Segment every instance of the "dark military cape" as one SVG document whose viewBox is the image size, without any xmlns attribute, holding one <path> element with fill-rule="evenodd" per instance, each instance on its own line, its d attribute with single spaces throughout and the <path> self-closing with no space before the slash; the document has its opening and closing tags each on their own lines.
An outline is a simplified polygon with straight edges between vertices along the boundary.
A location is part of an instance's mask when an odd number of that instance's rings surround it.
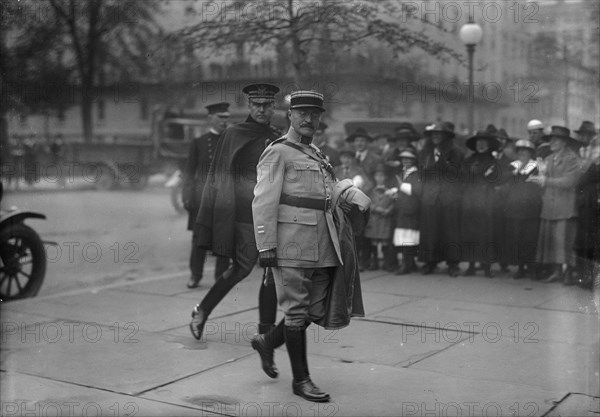
<svg viewBox="0 0 600 417">
<path fill-rule="evenodd" d="M 202 197 L 195 226 L 196 244 L 205 249 L 210 250 L 217 255 L 233 257 L 235 242 L 234 234 L 236 198 L 235 193 L 235 177 L 240 175 L 243 167 L 235 167 L 236 157 L 246 145 L 255 140 L 275 140 L 280 134 L 269 125 L 257 123 L 249 117 L 244 122 L 228 127 L 222 134 L 217 145 Z"/>
</svg>

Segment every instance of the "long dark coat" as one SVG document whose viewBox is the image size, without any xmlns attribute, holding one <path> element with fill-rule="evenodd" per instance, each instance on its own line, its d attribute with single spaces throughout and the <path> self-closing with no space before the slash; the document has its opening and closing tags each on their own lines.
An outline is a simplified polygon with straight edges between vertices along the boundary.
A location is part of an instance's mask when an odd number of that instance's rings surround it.
<svg viewBox="0 0 600 417">
<path fill-rule="evenodd" d="M 537 184 L 526 181 L 529 177 L 539 175 L 538 169 L 534 168 L 528 172 L 515 172 L 511 174 L 511 179 L 505 184 L 505 197 L 504 204 L 506 220 L 505 236 L 506 240 L 506 246 L 503 259 L 507 264 L 516 265 L 534 262 L 536 253 L 542 200 L 541 201 L 542 188 Z"/>
<path fill-rule="evenodd" d="M 419 220 L 420 200 L 422 192 L 422 185 L 419 177 L 420 175 L 418 171 L 414 171 L 407 176 L 403 181 L 412 185 L 412 192 L 410 196 L 399 191 L 396 203 L 396 218 L 395 227 L 397 228 L 419 230 L 420 223 Z"/>
<path fill-rule="evenodd" d="M 503 153 L 496 158 L 498 168 L 500 172 L 494 179 L 493 184 L 495 192 L 494 195 L 494 237 L 494 241 L 498 248 L 498 261 L 504 263 L 508 263 L 508 254 L 511 249 L 508 243 L 507 232 L 506 202 L 507 196 L 507 183 L 511 181 L 513 168 L 511 165 L 512 160 Z"/>
<path fill-rule="evenodd" d="M 464 157 L 462 152 L 458 147 L 454 146 L 450 140 L 446 140 L 442 143 L 439 160 L 435 162 L 434 148 L 428 143 L 419 156 L 422 187 L 420 206 L 420 231 L 419 260 L 426 262 L 437 262 L 444 260 L 451 262 L 460 262 L 460 214 L 461 194 L 460 171 Z"/>
<path fill-rule="evenodd" d="M 187 230 L 193 230 L 201 200 L 203 191 L 206 183 L 210 167 L 217 145 L 220 134 L 216 134 L 212 132 L 208 132 L 194 139 L 191 143 L 184 173 L 183 190 L 183 201 L 189 201 L 188 222 Z"/>
<path fill-rule="evenodd" d="M 462 257 L 464 261 L 492 263 L 498 260 L 502 249 L 494 239 L 495 186 L 501 173 L 496 159 L 492 156 L 491 152 L 481 154 L 476 153 L 465 160 L 461 175 L 464 186 L 462 197 L 461 226 L 461 237 Z"/>
<path fill-rule="evenodd" d="M 236 156 L 243 150 L 246 145 L 255 140 L 267 141 L 276 139 L 280 133 L 268 125 L 255 122 L 249 117 L 246 121 L 229 127 L 224 131 L 218 143 L 203 192 L 194 231 L 197 237 L 196 244 L 205 249 L 210 250 L 217 255 L 233 257 L 235 242 L 234 229 L 236 200 L 235 189 L 235 175 L 248 167 L 235 167 Z"/>
<path fill-rule="evenodd" d="M 345 214 L 339 205 L 334 203 L 333 217 L 339 240 L 343 264 L 337 267 L 328 293 L 325 316 L 314 323 L 328 329 L 340 329 L 347 326 L 350 322 L 351 317 L 365 317 L 358 263 L 358 257 L 354 240 L 355 233 L 360 233 L 361 229 L 368 220 L 370 212 L 362 213 L 355 207 L 349 214 Z"/>
<path fill-rule="evenodd" d="M 600 261 L 600 165 L 593 163 L 584 173 L 579 181 L 577 189 L 577 199 L 579 214 L 577 228 L 577 235 L 575 247 L 577 255 L 598 262 Z"/>
</svg>

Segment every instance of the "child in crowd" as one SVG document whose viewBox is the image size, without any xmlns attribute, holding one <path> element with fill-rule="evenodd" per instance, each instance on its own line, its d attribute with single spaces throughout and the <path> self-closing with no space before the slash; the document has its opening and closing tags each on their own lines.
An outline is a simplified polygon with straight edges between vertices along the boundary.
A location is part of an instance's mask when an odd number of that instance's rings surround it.
<svg viewBox="0 0 600 417">
<path fill-rule="evenodd" d="M 402 266 L 396 271 L 397 275 L 406 274 L 417 270 L 415 259 L 418 248 L 420 237 L 419 227 L 420 185 L 417 163 L 417 156 L 416 151 L 412 148 L 406 148 L 399 155 L 402 165 L 402 171 L 401 175 L 396 176 L 399 187 L 392 189 L 395 196 L 396 215 L 393 239 L 393 244 L 395 248 L 394 255 L 396 259 L 399 251 L 403 256 Z"/>
<path fill-rule="evenodd" d="M 389 264 L 393 226 L 394 201 L 385 184 L 387 179 L 386 167 L 381 164 L 376 167 L 374 174 L 375 186 L 368 195 L 371 199 L 371 213 L 369 221 L 365 229 L 364 236 L 370 243 L 370 250 L 368 258 L 370 263 L 365 267 L 369 270 L 375 270 L 379 269 L 378 260 L 378 247 L 381 245 L 386 263 L 383 268 L 389 269 Z"/>
</svg>

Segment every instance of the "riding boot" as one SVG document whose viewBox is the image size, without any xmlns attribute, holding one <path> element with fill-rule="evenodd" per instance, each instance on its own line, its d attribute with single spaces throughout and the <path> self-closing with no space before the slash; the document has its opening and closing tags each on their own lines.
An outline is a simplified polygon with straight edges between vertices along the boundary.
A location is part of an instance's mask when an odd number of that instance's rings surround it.
<svg viewBox="0 0 600 417">
<path fill-rule="evenodd" d="M 261 360 L 261 364 L 263 371 L 270 377 L 275 379 L 278 375 L 278 370 L 274 362 L 274 349 L 284 344 L 284 320 L 282 319 L 277 326 L 273 326 L 269 331 L 254 337 L 251 342 L 251 346 L 259 353 Z M 261 329 L 259 324 L 259 326 L 259 332 Z"/>
<path fill-rule="evenodd" d="M 315 402 L 328 402 L 330 398 L 328 394 L 320 390 L 311 380 L 308 370 L 306 346 L 306 329 L 303 327 L 284 326 L 284 335 L 286 346 L 290 359 L 293 376 L 293 381 L 292 385 L 294 394 L 298 395 L 307 400 Z"/>
</svg>

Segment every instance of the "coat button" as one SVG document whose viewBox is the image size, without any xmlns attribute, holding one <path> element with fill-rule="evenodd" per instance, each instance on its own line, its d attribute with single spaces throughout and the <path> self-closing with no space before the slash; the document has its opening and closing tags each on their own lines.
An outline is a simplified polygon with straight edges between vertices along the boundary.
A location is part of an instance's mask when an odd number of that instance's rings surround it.
<svg viewBox="0 0 600 417">
<path fill-rule="evenodd" d="M 297 221 L 297 217 L 294 217 L 293 221 L 296 222 Z"/>
</svg>

